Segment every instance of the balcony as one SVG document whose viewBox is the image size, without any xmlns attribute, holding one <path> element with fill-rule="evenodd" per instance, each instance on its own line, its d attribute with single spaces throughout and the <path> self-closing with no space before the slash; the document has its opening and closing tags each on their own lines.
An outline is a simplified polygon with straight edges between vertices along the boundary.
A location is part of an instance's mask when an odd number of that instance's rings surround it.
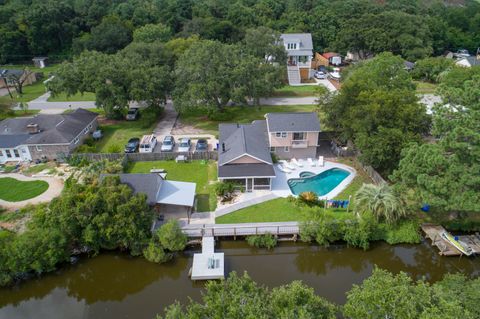
<svg viewBox="0 0 480 319">
<path fill-rule="evenodd" d="M 291 147 L 294 148 L 307 148 L 308 146 L 308 141 L 306 140 L 293 140 L 292 143 Z"/>
</svg>

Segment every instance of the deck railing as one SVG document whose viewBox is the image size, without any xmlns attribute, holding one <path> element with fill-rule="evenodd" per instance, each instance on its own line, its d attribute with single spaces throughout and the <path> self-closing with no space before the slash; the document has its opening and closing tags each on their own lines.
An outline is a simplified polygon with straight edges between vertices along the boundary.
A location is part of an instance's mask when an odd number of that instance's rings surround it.
<svg viewBox="0 0 480 319">
<path fill-rule="evenodd" d="M 209 236 L 213 237 L 244 236 L 269 234 L 276 235 L 298 235 L 299 231 L 299 224 L 296 222 L 288 222 L 286 223 L 262 223 L 240 224 L 227 224 L 219 225 L 221 224 L 203 225 L 189 225 L 182 228 L 182 231 L 189 237 L 198 237 Z"/>
</svg>

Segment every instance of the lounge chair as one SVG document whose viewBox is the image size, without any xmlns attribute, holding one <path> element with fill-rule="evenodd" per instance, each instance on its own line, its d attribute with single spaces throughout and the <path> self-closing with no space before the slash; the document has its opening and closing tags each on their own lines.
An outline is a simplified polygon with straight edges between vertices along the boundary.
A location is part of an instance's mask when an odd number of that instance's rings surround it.
<svg viewBox="0 0 480 319">
<path fill-rule="evenodd" d="M 297 166 L 299 167 L 303 167 L 303 163 L 302 165 L 296 158 L 292 158 L 291 162 Z"/>
<path fill-rule="evenodd" d="M 324 158 L 323 156 L 319 156 L 318 165 L 321 167 L 325 166 L 324 165 Z"/>
<path fill-rule="evenodd" d="M 316 165 L 316 163 L 311 159 L 313 158 L 307 158 L 307 160 L 308 164 L 312 167 L 315 167 Z"/>
<path fill-rule="evenodd" d="M 280 164 L 277 165 L 277 166 L 279 170 L 287 174 L 290 174 L 292 171 L 291 170 L 284 167 Z"/>
<path fill-rule="evenodd" d="M 285 160 L 281 160 L 278 162 L 282 163 L 283 167 L 284 167 L 290 170 L 294 170 L 297 168 L 286 161 Z"/>
</svg>

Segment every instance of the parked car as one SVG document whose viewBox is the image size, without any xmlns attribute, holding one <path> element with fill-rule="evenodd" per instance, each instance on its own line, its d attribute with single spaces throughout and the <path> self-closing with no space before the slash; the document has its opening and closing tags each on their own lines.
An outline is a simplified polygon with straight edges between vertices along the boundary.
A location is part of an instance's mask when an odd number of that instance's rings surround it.
<svg viewBox="0 0 480 319">
<path fill-rule="evenodd" d="M 326 74 L 327 73 L 327 69 L 326 66 L 322 65 L 318 66 L 317 72 L 318 71 L 320 71 Z"/>
<path fill-rule="evenodd" d="M 161 150 L 163 152 L 172 152 L 174 148 L 175 144 L 175 141 L 173 136 L 165 136 L 165 137 L 162 143 Z"/>
<path fill-rule="evenodd" d="M 338 68 L 333 68 L 333 72 L 331 72 L 329 73 L 329 77 L 334 80 L 339 81 L 341 77 L 340 73 L 340 69 Z"/>
<path fill-rule="evenodd" d="M 140 143 L 139 150 L 140 153 L 152 153 L 157 143 L 157 139 L 155 135 L 144 135 Z"/>
<path fill-rule="evenodd" d="M 182 138 L 180 141 L 178 149 L 178 152 L 188 152 L 190 151 L 191 143 L 190 139 L 188 138 Z"/>
<path fill-rule="evenodd" d="M 326 78 L 326 74 L 322 71 L 317 71 L 314 73 L 314 77 L 317 79 L 324 79 Z"/>
<path fill-rule="evenodd" d="M 139 109 L 137 108 L 130 108 L 127 113 L 126 118 L 126 120 L 136 120 L 138 117 L 139 113 Z"/>
<path fill-rule="evenodd" d="M 207 151 L 208 149 L 208 144 L 207 140 L 203 139 L 199 139 L 196 144 L 196 151 Z"/>
<path fill-rule="evenodd" d="M 131 138 L 127 143 L 125 146 L 125 148 L 124 152 L 127 153 L 134 153 L 139 149 L 140 139 L 138 138 Z"/>
</svg>

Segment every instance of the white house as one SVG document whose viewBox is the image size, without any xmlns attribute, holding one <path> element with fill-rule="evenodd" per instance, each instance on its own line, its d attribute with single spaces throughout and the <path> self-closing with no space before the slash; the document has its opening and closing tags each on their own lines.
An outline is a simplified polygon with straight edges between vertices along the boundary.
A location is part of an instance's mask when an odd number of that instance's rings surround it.
<svg viewBox="0 0 480 319">
<path fill-rule="evenodd" d="M 312 77 L 313 73 L 311 66 L 313 55 L 313 45 L 311 33 L 290 33 L 288 34 L 281 34 L 280 38 L 281 38 L 287 52 L 287 68 L 289 84 L 292 85 L 297 85 L 301 84 L 301 81 Z"/>
</svg>

